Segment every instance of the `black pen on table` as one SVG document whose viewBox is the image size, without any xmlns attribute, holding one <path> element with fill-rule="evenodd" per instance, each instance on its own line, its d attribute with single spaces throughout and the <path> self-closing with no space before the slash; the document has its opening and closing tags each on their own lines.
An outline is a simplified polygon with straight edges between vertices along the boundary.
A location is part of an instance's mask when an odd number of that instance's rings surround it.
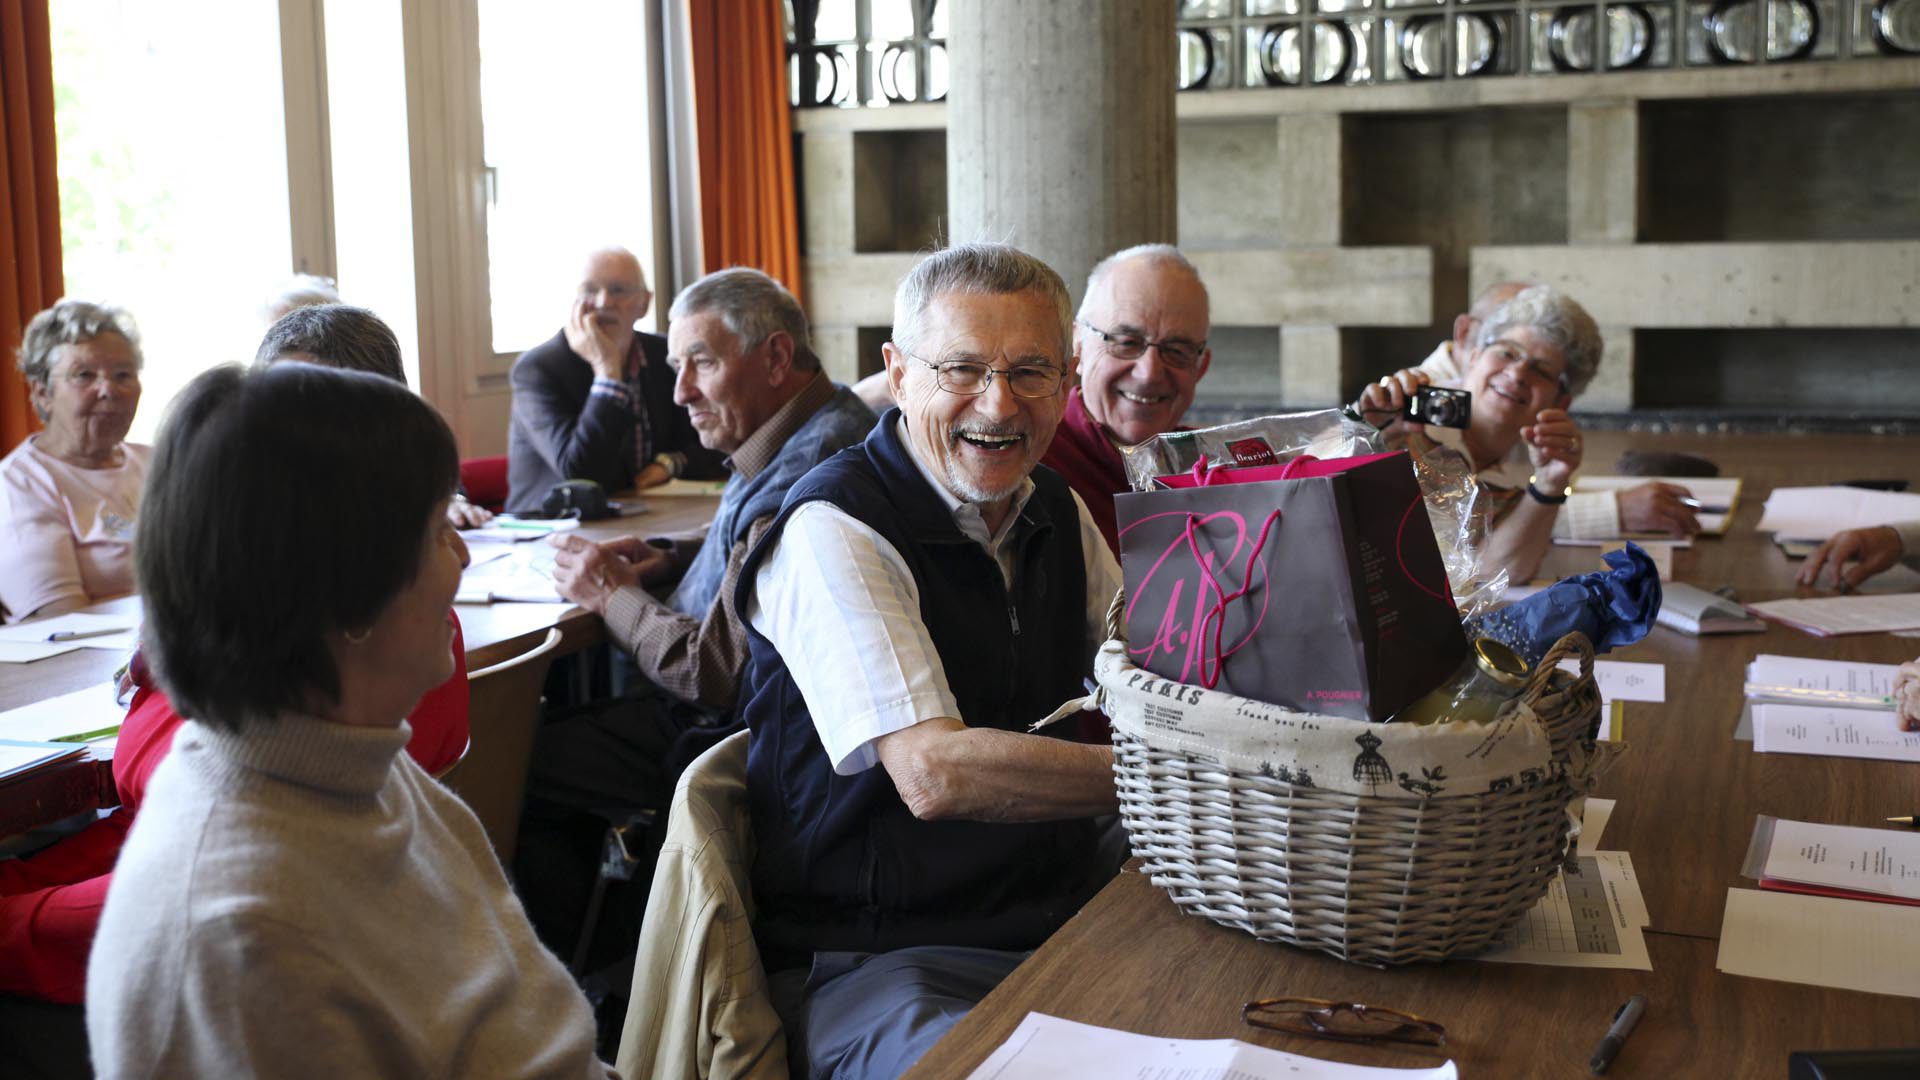
<svg viewBox="0 0 1920 1080">
<path fill-rule="evenodd" d="M 1593 1074 L 1601 1074 L 1610 1066 L 1644 1012 L 1647 1004 L 1646 996 L 1636 993 L 1617 1010 L 1608 1030 L 1601 1040 L 1590 1061 L 1590 1069 Z"/>
<path fill-rule="evenodd" d="M 1682 497 L 1679 501 L 1684 505 L 1696 511 L 1711 514 L 1726 514 L 1729 510 L 1729 506 L 1723 505 L 1706 503 L 1701 500 L 1691 497 Z"/>
</svg>

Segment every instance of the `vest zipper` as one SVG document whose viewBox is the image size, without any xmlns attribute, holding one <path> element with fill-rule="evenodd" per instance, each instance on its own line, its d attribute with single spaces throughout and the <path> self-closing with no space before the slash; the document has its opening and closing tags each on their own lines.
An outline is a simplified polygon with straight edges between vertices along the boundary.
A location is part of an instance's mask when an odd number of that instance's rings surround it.
<svg viewBox="0 0 1920 1080">
<path fill-rule="evenodd" d="M 1010 597 L 1008 607 L 1012 635 L 1017 637 L 1021 634 L 1017 611 L 1017 607 Z"/>
</svg>

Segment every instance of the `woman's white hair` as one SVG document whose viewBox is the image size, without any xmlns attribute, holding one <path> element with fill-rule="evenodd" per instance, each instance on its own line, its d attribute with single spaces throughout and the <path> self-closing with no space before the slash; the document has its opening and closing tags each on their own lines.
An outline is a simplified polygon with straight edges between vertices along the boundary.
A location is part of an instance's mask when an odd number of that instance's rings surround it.
<svg viewBox="0 0 1920 1080">
<path fill-rule="evenodd" d="M 1484 346 L 1496 340 L 1510 328 L 1527 328 L 1560 350 L 1567 365 L 1564 375 L 1567 392 L 1576 398 L 1598 373 L 1604 342 L 1595 320 L 1581 305 L 1566 294 L 1544 285 L 1534 285 L 1523 290 L 1489 316 L 1483 326 L 1480 344 Z"/>
</svg>

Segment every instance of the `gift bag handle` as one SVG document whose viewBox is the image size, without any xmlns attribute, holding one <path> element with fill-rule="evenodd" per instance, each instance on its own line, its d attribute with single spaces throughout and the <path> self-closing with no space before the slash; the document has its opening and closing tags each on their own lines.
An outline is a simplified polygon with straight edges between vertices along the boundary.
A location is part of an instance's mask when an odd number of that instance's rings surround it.
<svg viewBox="0 0 1920 1080">
<path fill-rule="evenodd" d="M 1229 596 L 1220 586 L 1208 564 L 1199 551 L 1195 535 L 1199 521 L 1199 515 L 1188 513 L 1182 535 L 1197 566 L 1204 576 L 1206 585 L 1217 598 L 1194 629 L 1200 643 L 1200 675 L 1202 684 L 1210 690 L 1217 686 L 1227 659 L 1246 645 L 1244 641 L 1230 650 L 1223 649 L 1224 624 L 1227 605 L 1250 594 L 1253 587 L 1251 577 L 1253 570 L 1274 526 L 1281 518 L 1281 511 L 1276 508 L 1269 511 L 1256 542 L 1248 555 L 1240 589 Z M 1213 646 L 1213 660 L 1209 667 L 1206 644 L 1210 639 Z M 1206 633 L 1210 623 L 1212 627 L 1211 640 Z"/>
</svg>

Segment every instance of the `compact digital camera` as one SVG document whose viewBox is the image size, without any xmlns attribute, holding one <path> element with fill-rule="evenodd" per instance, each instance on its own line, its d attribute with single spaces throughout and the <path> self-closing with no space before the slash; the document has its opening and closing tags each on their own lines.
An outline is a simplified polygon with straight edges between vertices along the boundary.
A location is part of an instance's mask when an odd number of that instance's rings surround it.
<svg viewBox="0 0 1920 1080">
<path fill-rule="evenodd" d="M 1413 422 L 1463 430 L 1469 426 L 1471 414 L 1471 393 L 1466 390 L 1422 385 L 1408 401 L 1403 415 Z"/>
</svg>

